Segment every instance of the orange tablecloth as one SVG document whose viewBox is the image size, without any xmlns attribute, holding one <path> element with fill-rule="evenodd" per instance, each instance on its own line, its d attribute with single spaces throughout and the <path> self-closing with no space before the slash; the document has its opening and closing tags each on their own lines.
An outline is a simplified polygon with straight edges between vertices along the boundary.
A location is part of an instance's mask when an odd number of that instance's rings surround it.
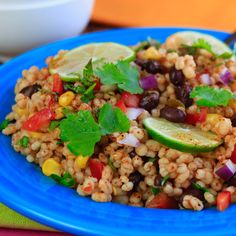
<svg viewBox="0 0 236 236">
<path fill-rule="evenodd" d="M 236 0 L 163 0 L 96 0 L 95 7 L 92 20 L 99 22 L 121 26 L 176 26 L 197 27 L 210 28 L 229 31 L 233 31 L 236 30 Z"/>
</svg>

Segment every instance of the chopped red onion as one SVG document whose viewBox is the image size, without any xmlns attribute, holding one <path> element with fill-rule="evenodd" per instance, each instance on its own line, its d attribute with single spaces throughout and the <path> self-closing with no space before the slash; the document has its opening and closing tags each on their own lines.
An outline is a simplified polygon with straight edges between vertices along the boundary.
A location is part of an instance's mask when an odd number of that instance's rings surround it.
<svg viewBox="0 0 236 236">
<path fill-rule="evenodd" d="M 211 78 L 209 74 L 203 74 L 200 76 L 200 80 L 202 84 L 210 85 L 212 83 Z"/>
<path fill-rule="evenodd" d="M 145 110 L 141 108 L 127 108 L 126 114 L 129 119 L 130 120 L 134 120 L 141 114 L 143 114 L 141 113 Z"/>
<path fill-rule="evenodd" d="M 227 84 L 233 80 L 233 77 L 229 70 L 226 68 L 221 72 L 220 77 L 220 79 L 222 83 Z"/>
<path fill-rule="evenodd" d="M 225 181 L 229 180 L 236 172 L 236 165 L 230 160 L 228 160 L 222 167 L 218 168 L 215 172 L 217 175 Z"/>
<path fill-rule="evenodd" d="M 150 89 L 154 89 L 158 87 L 157 81 L 154 75 L 151 75 L 141 78 L 140 82 L 140 86 L 145 90 Z"/>
<path fill-rule="evenodd" d="M 116 141 L 121 144 L 122 144 L 133 147 L 138 147 L 140 144 L 139 140 L 132 134 L 126 133 L 124 138 L 121 140 Z"/>
</svg>

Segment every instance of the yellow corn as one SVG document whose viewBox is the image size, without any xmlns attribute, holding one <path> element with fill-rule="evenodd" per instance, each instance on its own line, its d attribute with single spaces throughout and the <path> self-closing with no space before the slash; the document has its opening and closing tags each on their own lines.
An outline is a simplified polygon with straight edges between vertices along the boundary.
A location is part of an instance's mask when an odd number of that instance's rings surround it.
<svg viewBox="0 0 236 236">
<path fill-rule="evenodd" d="M 146 60 L 151 59 L 155 60 L 158 59 L 158 53 L 156 48 L 152 46 L 153 47 L 150 47 L 145 51 L 144 52 L 142 55 L 143 60 L 144 59 L 148 59 Z"/>
<path fill-rule="evenodd" d="M 217 114 L 207 114 L 206 122 L 212 125 L 214 125 L 219 122 L 219 119 L 220 121 L 223 117 L 221 115 Z"/>
<path fill-rule="evenodd" d="M 22 116 L 28 114 L 28 113 L 27 109 L 24 109 L 17 107 L 16 106 L 15 111 L 19 116 Z"/>
<path fill-rule="evenodd" d="M 61 176 L 62 170 L 62 168 L 60 164 L 52 158 L 47 159 L 43 164 L 42 167 L 42 171 L 44 175 L 49 176 L 53 174 L 55 174 L 59 176 Z"/>
<path fill-rule="evenodd" d="M 74 98 L 75 98 L 75 94 L 73 92 L 69 91 L 68 91 L 64 93 L 59 97 L 59 105 L 63 107 L 70 105 Z"/>
<path fill-rule="evenodd" d="M 43 135 L 43 133 L 39 132 L 28 132 L 30 137 L 37 139 L 41 138 Z"/>
<path fill-rule="evenodd" d="M 236 100 L 234 99 L 232 99 L 230 100 L 228 105 L 234 110 L 235 113 L 236 111 Z"/>
<path fill-rule="evenodd" d="M 60 119 L 64 117 L 64 115 L 62 111 L 63 111 L 63 107 L 59 107 L 55 109 L 55 119 Z"/>
<path fill-rule="evenodd" d="M 89 157 L 88 156 L 84 156 L 80 155 L 76 158 L 75 163 L 76 167 L 80 169 L 85 169 L 86 167 L 86 165 L 88 161 Z"/>
</svg>

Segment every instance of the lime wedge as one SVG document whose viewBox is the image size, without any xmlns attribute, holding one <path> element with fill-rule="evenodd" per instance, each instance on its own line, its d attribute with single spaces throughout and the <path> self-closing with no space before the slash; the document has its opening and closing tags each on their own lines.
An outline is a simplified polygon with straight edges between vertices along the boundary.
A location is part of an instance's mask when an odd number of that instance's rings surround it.
<svg viewBox="0 0 236 236">
<path fill-rule="evenodd" d="M 173 49 L 175 48 L 171 48 L 174 42 L 177 47 L 178 47 L 182 44 L 192 45 L 195 42 L 200 38 L 205 40 L 212 45 L 212 49 L 215 53 L 219 55 L 224 53 L 226 52 L 230 53 L 234 53 L 233 52 L 225 43 L 218 39 L 210 35 L 193 31 L 183 31 L 173 34 L 167 38 L 166 43 L 167 48 L 169 49 Z M 233 55 L 231 59 L 235 59 L 235 57 Z"/>
<path fill-rule="evenodd" d="M 134 51 L 128 47 L 117 43 L 108 42 L 106 43 L 97 43 L 87 44 L 73 49 L 69 51 L 61 56 L 55 57 L 52 61 L 49 66 L 50 73 L 53 74 L 58 73 L 64 81 L 75 81 L 79 78 L 73 73 L 75 72 L 81 74 L 84 68 L 91 58 L 93 63 L 94 67 L 101 65 L 101 63 L 109 62 L 114 63 L 120 60 L 126 60 L 131 61 L 134 59 L 135 55 Z"/>
<path fill-rule="evenodd" d="M 194 153 L 206 152 L 211 151 L 221 144 L 222 140 L 215 134 L 211 132 L 203 131 L 196 127 L 189 125 L 177 123 L 170 122 L 164 119 L 160 118 L 154 119 L 156 118 L 145 118 L 143 123 L 149 134 L 153 138 L 165 146 L 185 152 Z"/>
</svg>

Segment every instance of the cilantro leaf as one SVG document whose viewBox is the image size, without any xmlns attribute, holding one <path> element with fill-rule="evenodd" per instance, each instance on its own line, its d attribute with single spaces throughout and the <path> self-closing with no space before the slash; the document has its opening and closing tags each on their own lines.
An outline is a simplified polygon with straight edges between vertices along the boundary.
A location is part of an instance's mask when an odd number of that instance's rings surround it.
<svg viewBox="0 0 236 236">
<path fill-rule="evenodd" d="M 188 54 L 192 55 L 196 53 L 197 49 L 204 49 L 210 53 L 214 55 L 216 54 L 212 51 L 212 46 L 204 39 L 203 38 L 199 38 L 198 40 L 191 45 L 182 44 L 182 47 L 186 49 Z"/>
<path fill-rule="evenodd" d="M 83 75 L 81 79 L 80 80 L 81 83 L 86 87 L 92 86 L 91 85 L 94 81 L 94 76 L 92 63 L 92 59 L 91 58 L 85 67 L 84 67 L 83 71 Z"/>
<path fill-rule="evenodd" d="M 143 91 L 139 84 L 139 74 L 137 68 L 131 66 L 129 62 L 125 61 L 119 61 L 117 64 L 109 63 L 104 64 L 102 68 L 99 68 L 95 71 L 95 75 L 99 77 L 103 85 L 112 85 L 116 84 L 119 88 L 125 91 L 127 91 L 133 94 L 141 94 Z"/>
<path fill-rule="evenodd" d="M 73 84 L 69 83 L 68 83 L 64 85 L 65 88 L 74 92 L 77 94 L 83 94 L 86 90 L 83 86 L 79 85 L 75 86 Z"/>
<path fill-rule="evenodd" d="M 55 174 L 50 175 L 50 177 L 60 184 L 61 184 L 67 187 L 74 187 L 76 183 L 75 179 L 74 178 L 69 172 L 65 172 L 65 173 L 62 177 Z"/>
<path fill-rule="evenodd" d="M 7 127 L 10 122 L 10 120 L 6 119 L 0 124 L 0 131 L 1 131 Z"/>
<path fill-rule="evenodd" d="M 192 55 L 196 54 L 197 49 L 204 49 L 210 53 L 216 58 L 229 59 L 233 56 L 233 53 L 227 52 L 221 53 L 223 54 L 218 54 L 213 51 L 212 46 L 211 44 L 204 39 L 203 38 L 199 38 L 198 40 L 191 45 L 189 45 L 183 44 L 182 47 L 186 50 L 188 54 Z"/>
<path fill-rule="evenodd" d="M 87 103 L 95 97 L 94 94 L 94 92 L 93 91 L 96 85 L 96 83 L 93 83 L 83 94 L 83 96 L 81 98 L 82 101 L 86 103 Z"/>
<path fill-rule="evenodd" d="M 60 122 L 61 121 L 55 120 L 51 121 L 51 122 L 48 129 L 50 130 L 48 131 L 52 131 L 59 126 Z"/>
<path fill-rule="evenodd" d="M 234 98 L 234 96 L 231 92 L 227 90 L 222 88 L 218 89 L 219 88 L 214 88 L 207 86 L 197 86 L 191 91 L 190 96 L 191 98 L 195 98 L 197 99 L 196 103 L 200 106 L 212 107 L 221 106 L 227 106 L 228 103 L 230 99 Z"/>
<path fill-rule="evenodd" d="M 104 104 L 99 113 L 99 123 L 102 130 L 102 134 L 104 135 L 109 134 L 116 132 L 126 132 L 128 131 L 130 127 L 130 123 L 129 120 L 125 114 L 118 108 L 114 108 L 113 110 L 111 104 Z"/>
<path fill-rule="evenodd" d="M 64 142 L 68 142 L 68 148 L 73 154 L 77 155 L 90 156 L 93 154 L 95 145 L 101 138 L 102 133 L 100 128 L 99 126 L 95 121 L 90 111 L 86 111 L 82 110 L 75 114 L 68 114 L 68 116 L 60 122 L 60 126 L 59 127 L 61 131 L 60 135 L 60 139 Z"/>
<path fill-rule="evenodd" d="M 162 191 L 162 189 L 161 188 L 151 187 L 151 191 L 153 195 L 156 195 Z"/>
<path fill-rule="evenodd" d="M 25 136 L 24 136 L 16 143 L 19 144 L 21 147 L 26 148 L 27 148 L 29 144 L 29 137 Z"/>
<path fill-rule="evenodd" d="M 60 139 L 67 144 L 68 149 L 75 155 L 91 156 L 93 153 L 95 144 L 101 139 L 102 135 L 111 134 L 115 132 L 126 132 L 130 129 L 130 124 L 128 119 L 119 108 L 112 109 L 112 106 L 109 104 L 104 104 L 99 113 L 99 124 L 96 123 L 90 111 L 86 110 L 86 111 L 82 110 L 77 113 L 67 113 L 65 118 L 61 121 L 59 127 L 61 131 L 60 135 Z"/>
</svg>

